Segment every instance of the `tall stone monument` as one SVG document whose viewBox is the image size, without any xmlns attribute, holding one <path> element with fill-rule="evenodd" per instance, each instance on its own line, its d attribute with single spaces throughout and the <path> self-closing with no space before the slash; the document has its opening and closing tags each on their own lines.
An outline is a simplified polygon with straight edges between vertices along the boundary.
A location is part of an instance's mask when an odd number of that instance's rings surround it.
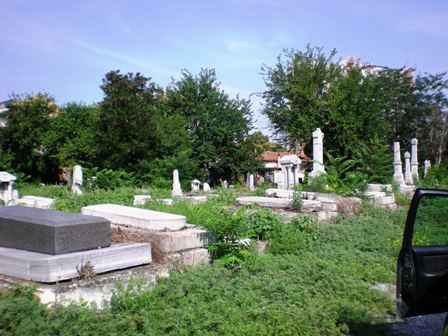
<svg viewBox="0 0 448 336">
<path fill-rule="evenodd" d="M 411 172 L 412 176 L 414 179 L 418 179 L 419 175 L 418 168 L 418 140 L 415 138 L 414 137 L 411 141 L 411 163 L 410 161 L 411 167 Z"/>
<path fill-rule="evenodd" d="M 172 196 L 182 196 L 182 192 L 179 177 L 179 173 L 177 169 L 176 169 L 174 170 L 173 171 L 173 182 L 172 193 L 171 191 Z"/>
<path fill-rule="evenodd" d="M 402 168 L 401 154 L 400 147 L 400 143 L 398 142 L 394 142 L 394 159 L 393 163 L 394 169 L 393 179 L 399 184 L 403 184 L 404 180 L 404 178 Z"/>
<path fill-rule="evenodd" d="M 413 181 L 411 169 L 410 158 L 411 156 L 409 152 L 405 152 L 404 156 L 405 158 L 405 170 L 404 179 L 406 184 L 411 185 L 413 184 Z"/>
<path fill-rule="evenodd" d="M 83 180 L 83 176 L 82 167 L 79 165 L 75 165 L 73 169 L 73 173 L 71 190 L 74 195 L 82 195 L 83 191 L 82 190 Z"/>
<path fill-rule="evenodd" d="M 323 163 L 323 142 L 324 134 L 319 127 L 312 133 L 313 139 L 313 169 L 311 173 L 308 175 L 311 177 L 316 177 L 326 172 L 325 171 Z"/>
</svg>

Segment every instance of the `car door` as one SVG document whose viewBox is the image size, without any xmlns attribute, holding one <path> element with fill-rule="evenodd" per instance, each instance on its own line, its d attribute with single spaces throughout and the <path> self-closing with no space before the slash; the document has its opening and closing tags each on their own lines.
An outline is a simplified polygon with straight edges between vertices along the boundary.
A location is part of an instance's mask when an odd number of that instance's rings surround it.
<svg viewBox="0 0 448 336">
<path fill-rule="evenodd" d="M 443 312 L 448 311 L 448 191 L 444 190 L 424 189 L 417 189 L 412 200 L 406 221 L 401 249 L 397 265 L 397 314 L 401 317 L 405 317 Z"/>
</svg>

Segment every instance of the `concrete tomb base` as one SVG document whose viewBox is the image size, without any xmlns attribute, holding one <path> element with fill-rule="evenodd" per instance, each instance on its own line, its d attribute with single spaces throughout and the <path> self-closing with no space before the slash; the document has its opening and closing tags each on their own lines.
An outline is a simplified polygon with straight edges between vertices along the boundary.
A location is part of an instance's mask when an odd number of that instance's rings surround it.
<svg viewBox="0 0 448 336">
<path fill-rule="evenodd" d="M 365 195 L 375 207 L 388 207 L 392 209 L 396 207 L 394 194 L 387 195 L 385 192 L 377 191 L 369 191 L 365 193 Z"/>
<path fill-rule="evenodd" d="M 400 193 L 405 195 L 411 197 L 414 195 L 416 189 L 417 188 L 413 185 L 400 184 L 399 189 L 399 191 Z"/>
<path fill-rule="evenodd" d="M 122 227 L 114 225 L 111 226 L 111 235 L 114 242 L 151 242 L 153 261 L 159 263 L 180 264 L 183 266 L 195 266 L 199 263 L 210 261 L 208 251 L 202 247 L 211 242 L 211 236 L 210 232 L 206 230 L 187 223 L 187 227 L 183 230 L 177 231 L 167 231 L 165 232 L 145 230 L 127 227 Z"/>
<path fill-rule="evenodd" d="M 150 244 L 116 244 L 109 247 L 105 248 L 56 255 L 52 255 L 8 248 L 0 247 L 0 270 L 1 274 L 21 279 L 34 281 L 38 282 L 49 283 L 81 277 L 86 270 L 91 270 L 95 274 L 151 263 L 151 248 Z"/>
<path fill-rule="evenodd" d="M 149 289 L 159 277 L 165 277 L 169 275 L 168 271 L 165 267 L 161 268 L 154 267 L 153 265 L 145 265 L 97 275 L 93 278 L 89 279 L 74 279 L 70 281 L 59 282 L 50 284 L 33 282 L 28 280 L 22 280 L 8 276 L 0 275 L 0 292 L 11 291 L 18 285 L 32 287 L 34 290 L 33 294 L 37 297 L 42 304 L 56 304 L 66 306 L 72 304 L 88 304 L 89 307 L 96 309 L 103 309 L 108 307 L 113 294 L 118 293 L 117 283 L 121 284 L 126 288 L 129 283 L 136 279 L 144 279 L 144 284 L 142 290 Z"/>
<path fill-rule="evenodd" d="M 0 246 L 5 247 L 50 254 L 59 254 L 92 249 L 109 246 L 110 242 L 109 234 L 110 230 L 110 223 L 104 218 L 88 216 L 84 215 L 51 210 L 14 206 L 0 208 Z"/>
<path fill-rule="evenodd" d="M 101 204 L 84 207 L 80 210 L 83 214 L 87 215 L 104 217 L 113 224 L 148 230 L 159 231 L 176 231 L 185 228 L 186 224 L 186 217 L 172 214 L 154 211 L 138 208 L 112 204 Z"/>
</svg>

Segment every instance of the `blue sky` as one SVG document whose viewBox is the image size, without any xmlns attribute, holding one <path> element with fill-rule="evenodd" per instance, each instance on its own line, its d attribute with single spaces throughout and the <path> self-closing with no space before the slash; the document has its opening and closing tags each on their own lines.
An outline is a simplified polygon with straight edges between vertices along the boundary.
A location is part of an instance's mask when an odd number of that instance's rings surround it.
<svg viewBox="0 0 448 336">
<path fill-rule="evenodd" d="M 167 86 L 173 78 L 178 79 L 183 68 L 195 74 L 203 67 L 214 68 L 223 89 L 232 96 L 236 94 L 245 97 L 264 90 L 264 81 L 260 74 L 262 64 L 273 65 L 283 48 L 304 49 L 307 43 L 323 47 L 327 52 L 336 47 L 339 57 L 354 55 L 364 62 L 395 67 L 407 66 L 416 67 L 419 73 L 436 73 L 448 70 L 448 1 L 339 0 L 328 1 L 260 0 L 198 0 L 170 1 L 112 0 L 108 1 L 0 0 L 0 101 L 6 100 L 12 93 L 21 94 L 45 91 L 54 96 L 60 105 L 72 101 L 90 103 L 102 100 L 101 81 L 107 71 L 119 69 L 123 72 L 141 72 L 163 87 Z M 266 132 L 267 121 L 258 114 L 260 100 L 251 95 L 256 119 L 255 127 Z"/>
</svg>

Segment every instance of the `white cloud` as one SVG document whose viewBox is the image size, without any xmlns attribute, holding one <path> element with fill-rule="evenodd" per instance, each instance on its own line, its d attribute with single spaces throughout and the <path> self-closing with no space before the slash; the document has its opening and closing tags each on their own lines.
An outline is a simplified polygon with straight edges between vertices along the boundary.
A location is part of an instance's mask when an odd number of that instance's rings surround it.
<svg viewBox="0 0 448 336">
<path fill-rule="evenodd" d="M 227 42 L 227 49 L 231 51 L 253 51 L 261 49 L 255 43 L 242 40 L 238 40 L 232 39 L 228 41 Z"/>
<path fill-rule="evenodd" d="M 122 61 L 140 68 L 148 70 L 152 72 L 161 74 L 167 76 L 172 76 L 177 72 L 172 69 L 168 68 L 155 64 L 149 62 L 135 57 L 130 56 L 114 51 L 86 44 L 82 42 L 72 41 L 71 45 L 81 50 L 86 51 L 115 60 Z"/>
</svg>

